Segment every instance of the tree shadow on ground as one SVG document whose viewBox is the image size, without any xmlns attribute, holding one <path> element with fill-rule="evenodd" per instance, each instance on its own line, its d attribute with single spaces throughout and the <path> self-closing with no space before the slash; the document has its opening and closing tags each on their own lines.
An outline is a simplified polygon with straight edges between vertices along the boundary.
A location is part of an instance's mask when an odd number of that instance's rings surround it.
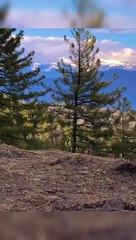
<svg viewBox="0 0 136 240">
<path fill-rule="evenodd" d="M 115 168 L 115 170 L 119 173 L 124 175 L 128 174 L 131 175 L 136 176 L 136 164 L 134 164 L 127 162 L 128 163 L 123 163 Z"/>
</svg>

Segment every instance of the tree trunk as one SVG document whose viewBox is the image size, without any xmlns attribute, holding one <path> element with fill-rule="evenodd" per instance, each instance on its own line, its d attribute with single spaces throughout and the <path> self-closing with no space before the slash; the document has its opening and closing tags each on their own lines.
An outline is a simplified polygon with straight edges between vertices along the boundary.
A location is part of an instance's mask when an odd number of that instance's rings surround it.
<svg viewBox="0 0 136 240">
<path fill-rule="evenodd" d="M 75 107 L 74 114 L 73 122 L 72 137 L 72 152 L 75 153 L 76 153 L 77 147 L 77 110 Z"/>
<path fill-rule="evenodd" d="M 123 159 L 125 156 L 124 148 L 125 142 L 125 132 L 124 119 L 124 110 L 123 108 L 123 112 L 122 123 L 122 153 L 121 154 Z"/>
<path fill-rule="evenodd" d="M 78 102 L 78 88 L 80 84 L 81 72 L 81 40 L 79 35 L 78 45 L 78 49 L 79 47 L 78 52 L 78 78 L 76 82 L 75 81 L 76 85 L 75 97 L 74 102 L 74 111 L 73 122 L 72 137 L 72 152 L 75 153 L 76 153 L 77 149 L 77 120 L 78 114 L 77 110 Z"/>
</svg>

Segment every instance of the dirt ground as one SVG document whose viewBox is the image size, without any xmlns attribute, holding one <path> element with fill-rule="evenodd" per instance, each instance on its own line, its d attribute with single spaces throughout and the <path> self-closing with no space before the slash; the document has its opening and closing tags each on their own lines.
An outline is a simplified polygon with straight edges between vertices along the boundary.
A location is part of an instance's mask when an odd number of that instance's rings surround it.
<svg viewBox="0 0 136 240">
<path fill-rule="evenodd" d="M 84 210 L 86 211 L 94 209 L 111 210 L 117 209 L 124 210 L 135 210 L 136 200 L 136 172 L 131 173 L 128 171 L 117 171 L 117 168 L 125 161 L 120 159 L 104 158 L 79 154 L 75 154 L 64 152 L 58 150 L 38 151 L 29 151 L 18 149 L 14 147 L 1 144 L 0 147 L 0 211 L 9 211 L 13 212 L 18 211 L 32 212 L 39 211 L 44 211 L 48 212 L 57 211 L 72 211 L 76 210 L 80 211 Z"/>
</svg>

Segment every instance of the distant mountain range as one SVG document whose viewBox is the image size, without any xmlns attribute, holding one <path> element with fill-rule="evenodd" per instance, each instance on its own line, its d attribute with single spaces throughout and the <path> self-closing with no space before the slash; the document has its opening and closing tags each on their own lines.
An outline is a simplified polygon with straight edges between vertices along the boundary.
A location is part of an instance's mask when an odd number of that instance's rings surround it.
<svg viewBox="0 0 136 240">
<path fill-rule="evenodd" d="M 135 71 L 136 69 L 136 64 L 131 64 L 127 63 L 123 65 L 102 65 L 100 68 L 100 69 L 105 71 L 106 70 L 115 69 L 126 70 Z"/>
<path fill-rule="evenodd" d="M 126 86 L 127 88 L 128 89 L 124 92 L 124 96 L 128 97 L 131 102 L 133 107 L 136 108 L 136 64 L 130 65 L 131 64 L 127 64 L 123 66 L 121 65 L 115 66 L 103 65 L 100 67 L 100 71 L 104 72 L 103 80 L 108 80 L 112 79 L 113 74 L 115 73 L 120 76 L 119 77 L 106 91 L 111 91 L 115 89 L 116 87 L 120 87 Z M 33 65 L 33 69 L 37 68 L 38 66 L 41 70 L 41 74 L 45 74 L 46 78 L 45 80 L 47 85 L 53 86 L 53 80 L 57 78 L 59 75 L 60 74 L 56 71 L 56 67 L 55 63 L 51 65 L 52 64 L 44 64 L 40 65 L 36 63 Z"/>
<path fill-rule="evenodd" d="M 100 66 L 100 70 L 103 71 L 114 69 L 118 70 L 118 69 L 122 70 L 126 70 L 135 71 L 136 70 L 136 66 L 135 62 L 134 64 L 126 63 L 128 62 L 124 63 L 123 65 L 119 64 L 121 65 L 117 64 L 119 65 L 112 64 L 108 65 L 105 64 Z M 34 63 L 33 65 L 33 69 L 37 69 L 35 68 L 40 67 L 40 69 L 46 72 L 50 72 L 51 70 L 55 70 L 57 69 L 56 64 L 57 63 L 48 64 L 44 64 Z"/>
</svg>

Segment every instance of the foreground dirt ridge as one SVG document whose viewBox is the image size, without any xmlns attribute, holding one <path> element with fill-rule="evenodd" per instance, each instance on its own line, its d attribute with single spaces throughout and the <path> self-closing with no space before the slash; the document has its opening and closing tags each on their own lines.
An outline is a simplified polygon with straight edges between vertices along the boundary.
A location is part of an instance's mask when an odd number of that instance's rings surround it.
<svg viewBox="0 0 136 240">
<path fill-rule="evenodd" d="M 104 158 L 87 155 L 69 153 L 57 150 L 37 151 L 31 151 L 19 149 L 12 146 L 1 144 L 0 149 L 0 211 L 60 211 L 88 211 L 93 210 L 112 211 L 116 210 L 121 211 L 136 211 L 136 196 L 135 192 L 136 186 L 136 175 L 128 172 L 123 172 L 117 171 L 124 160 L 108 158 Z"/>
</svg>

